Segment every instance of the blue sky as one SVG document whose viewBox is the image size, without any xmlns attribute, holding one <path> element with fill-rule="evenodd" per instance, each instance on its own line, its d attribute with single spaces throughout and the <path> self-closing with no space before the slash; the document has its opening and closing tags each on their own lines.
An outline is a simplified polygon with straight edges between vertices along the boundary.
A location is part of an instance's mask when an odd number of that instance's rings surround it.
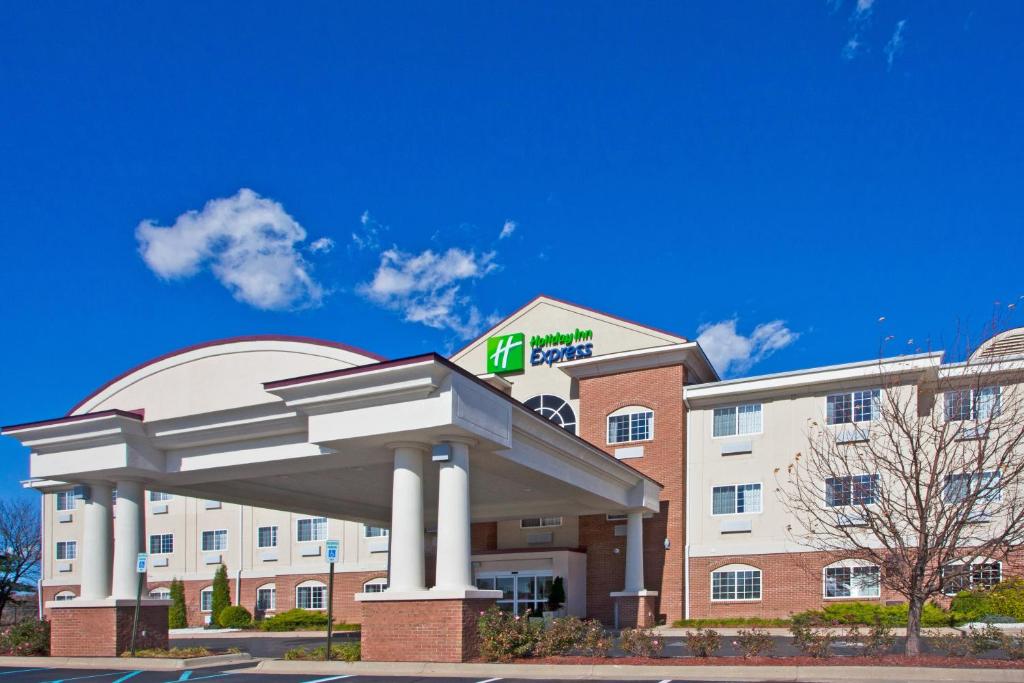
<svg viewBox="0 0 1024 683">
<path fill-rule="evenodd" d="M 960 320 L 976 326 L 1024 293 L 1020 277 L 1024 145 L 1021 128 L 1024 5 L 1016 3 L 825 0 L 799 3 L 390 3 L 292 3 L 286 8 L 263 3 L 7 3 L 0 27 L 0 202 L 3 230 L 0 425 L 58 416 L 101 382 L 140 361 L 197 341 L 249 333 L 287 333 L 341 340 L 391 356 L 457 348 L 466 336 L 542 292 L 710 341 L 729 374 L 766 372 L 874 357 L 886 336 L 892 351 L 913 350 L 952 333 Z M 0 439 L 0 494 L 14 494 L 27 472 L 27 454 L 11 439 Z"/>
</svg>

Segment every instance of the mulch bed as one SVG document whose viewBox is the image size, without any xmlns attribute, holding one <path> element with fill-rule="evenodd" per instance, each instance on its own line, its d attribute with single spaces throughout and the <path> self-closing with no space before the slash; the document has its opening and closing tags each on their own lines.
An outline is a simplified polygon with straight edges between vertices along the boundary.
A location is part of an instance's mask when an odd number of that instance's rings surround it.
<svg viewBox="0 0 1024 683">
<path fill-rule="evenodd" d="M 637 665 L 674 666 L 832 666 L 861 666 L 955 668 L 1024 669 L 1024 661 L 953 657 L 933 655 L 922 655 L 914 657 L 899 655 L 886 655 L 877 657 L 856 657 L 852 656 L 819 658 L 801 656 L 783 657 L 758 657 L 746 659 L 739 657 L 669 657 L 655 658 L 633 657 L 617 657 L 611 658 L 572 656 L 521 659 L 515 660 L 515 664 Z"/>
</svg>

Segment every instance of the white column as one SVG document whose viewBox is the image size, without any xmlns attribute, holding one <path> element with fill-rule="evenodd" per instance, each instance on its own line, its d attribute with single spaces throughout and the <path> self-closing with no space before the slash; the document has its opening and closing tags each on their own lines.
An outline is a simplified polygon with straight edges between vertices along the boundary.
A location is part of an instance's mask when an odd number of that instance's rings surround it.
<svg viewBox="0 0 1024 683">
<path fill-rule="evenodd" d="M 626 561 L 624 592 L 633 593 L 644 590 L 643 552 L 643 513 L 639 511 L 629 512 L 627 516 Z"/>
<path fill-rule="evenodd" d="M 89 493 L 82 511 L 83 523 L 80 597 L 86 599 L 105 599 L 111 595 L 112 521 L 112 485 L 104 483 L 89 485 Z"/>
<path fill-rule="evenodd" d="M 115 599 L 135 599 L 138 583 L 138 576 L 136 572 L 136 562 L 138 553 L 142 551 L 143 521 L 144 506 L 143 499 L 143 487 L 138 481 L 117 481 L 117 495 L 116 516 L 114 526 L 114 550 L 112 594 Z"/>
<path fill-rule="evenodd" d="M 422 479 L 425 447 L 414 444 L 400 444 L 394 446 L 393 484 L 390 550 L 390 562 L 389 591 L 426 591 L 425 581 L 423 483 Z"/>
<path fill-rule="evenodd" d="M 436 588 L 440 590 L 451 589 L 461 590 L 472 589 L 470 515 L 469 472 L 469 449 L 466 443 L 452 442 L 450 460 L 441 463 L 439 474 L 436 577 Z"/>
</svg>

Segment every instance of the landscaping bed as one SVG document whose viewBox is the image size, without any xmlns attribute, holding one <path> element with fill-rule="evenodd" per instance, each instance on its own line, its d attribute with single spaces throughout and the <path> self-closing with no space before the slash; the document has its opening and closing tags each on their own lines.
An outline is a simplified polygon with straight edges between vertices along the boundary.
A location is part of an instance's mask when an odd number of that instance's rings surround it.
<svg viewBox="0 0 1024 683">
<path fill-rule="evenodd" d="M 915 657 L 900 655 L 885 655 L 876 657 L 854 656 L 842 656 L 822 658 L 805 656 L 785 657 L 754 657 L 750 658 L 721 656 L 717 657 L 635 657 L 631 656 L 610 658 L 603 657 L 567 656 L 525 658 L 513 660 L 514 664 L 563 665 L 637 665 L 660 666 L 753 666 L 862 666 L 952 668 L 1024 669 L 1024 661 L 986 658 L 969 658 L 934 655 L 922 655 Z"/>
</svg>

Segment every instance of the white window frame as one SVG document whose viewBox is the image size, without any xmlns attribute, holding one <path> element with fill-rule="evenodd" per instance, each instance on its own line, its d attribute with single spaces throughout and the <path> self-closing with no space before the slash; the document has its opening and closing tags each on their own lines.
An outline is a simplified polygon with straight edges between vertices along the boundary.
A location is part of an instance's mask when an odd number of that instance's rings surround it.
<svg viewBox="0 0 1024 683">
<path fill-rule="evenodd" d="M 150 555 L 163 555 L 172 554 L 174 551 L 174 533 L 156 533 L 154 534 L 149 534 L 148 542 L 148 550 Z M 164 544 L 164 540 L 166 537 L 170 537 L 171 550 L 163 550 Z M 155 551 L 153 549 L 153 538 L 159 538 L 160 542 L 159 546 L 161 550 Z"/>
<path fill-rule="evenodd" d="M 653 441 L 655 433 L 655 410 L 646 407 L 633 405 L 620 408 L 607 415 L 606 420 L 606 435 L 607 445 L 615 445 L 631 443 L 641 443 Z M 628 432 L 626 440 L 612 440 L 612 418 L 628 418 Z M 643 438 L 634 438 L 633 417 L 648 415 L 647 436 Z"/>
<path fill-rule="evenodd" d="M 562 526 L 563 522 L 563 517 L 559 516 L 552 516 L 548 517 L 533 517 L 520 519 L 520 529 L 526 529 L 556 528 Z M 527 524 L 527 522 L 531 522 L 536 520 L 538 524 Z"/>
<path fill-rule="evenodd" d="M 998 579 L 995 583 L 1001 583 L 1004 579 L 1004 563 L 1000 561 L 983 558 L 974 558 L 974 561 L 969 563 L 961 561 L 951 562 L 943 566 L 940 570 L 940 578 L 943 584 L 942 589 L 942 593 L 948 597 L 954 596 L 961 590 L 969 590 L 975 588 L 975 578 L 974 580 L 975 567 L 982 567 L 988 565 L 995 565 L 998 569 Z M 946 567 L 963 566 L 970 564 L 966 576 L 967 582 L 966 586 L 950 593 L 946 591 L 944 574 Z"/>
<path fill-rule="evenodd" d="M 749 565 L 726 565 L 710 572 L 709 581 L 709 593 L 711 601 L 715 603 L 722 603 L 759 602 L 763 600 L 764 592 L 764 581 L 763 570 Z M 715 588 L 714 581 L 716 574 L 736 574 L 742 572 L 756 572 L 758 576 L 758 598 L 748 597 L 716 598 L 714 595 Z"/>
<path fill-rule="evenodd" d="M 387 538 L 390 534 L 389 529 L 382 527 L 376 527 L 368 525 L 364 525 L 363 530 L 363 534 L 364 538 Z M 370 534 L 370 531 L 372 529 L 381 533 Z"/>
<path fill-rule="evenodd" d="M 222 552 L 229 549 L 229 534 L 227 529 L 213 529 L 211 530 L 203 530 L 200 534 L 200 552 Z M 205 548 L 205 542 L 206 534 L 213 534 L 213 538 L 216 539 L 222 534 L 223 535 L 224 543 L 223 547 Z"/>
<path fill-rule="evenodd" d="M 55 560 L 60 561 L 73 561 L 78 559 L 77 544 L 77 540 L 65 540 L 63 541 L 57 541 L 55 545 Z"/>
<path fill-rule="evenodd" d="M 379 578 L 371 579 L 363 584 L 362 592 L 367 593 L 381 593 L 388 589 L 388 580 L 384 577 L 377 577 Z"/>
<path fill-rule="evenodd" d="M 312 611 L 318 611 L 326 609 L 327 599 L 327 587 L 323 583 L 316 581 L 309 581 L 298 585 L 295 589 L 295 604 L 296 608 Z M 310 606 L 306 607 L 301 605 L 301 596 L 305 590 L 309 590 L 309 602 Z M 313 607 L 314 600 L 313 598 L 314 594 L 314 589 L 319 589 L 321 607 Z"/>
<path fill-rule="evenodd" d="M 258 549 L 274 548 L 278 547 L 279 525 L 264 525 L 257 528 L 256 535 L 256 544 Z M 260 532 L 265 529 L 269 529 L 272 541 L 272 544 L 268 545 L 262 544 Z"/>
<path fill-rule="evenodd" d="M 210 613 L 212 610 L 212 596 L 213 590 L 212 585 L 200 590 L 200 611 L 204 613 Z"/>
<path fill-rule="evenodd" d="M 997 481 L 997 486 L 989 493 L 990 497 L 987 501 L 979 495 L 975 502 L 999 502 L 1002 498 L 1001 474 L 1000 470 L 988 470 L 980 472 L 951 473 L 945 476 L 943 487 L 943 502 L 947 504 L 956 504 L 961 502 L 969 495 L 976 492 L 980 494 L 978 490 L 993 478 Z M 950 498 L 950 487 L 954 478 L 967 478 L 967 488 L 961 497 Z M 976 478 L 987 482 L 976 486 L 972 485 Z"/>
<path fill-rule="evenodd" d="M 296 534 L 295 538 L 297 543 L 310 543 L 321 542 L 327 539 L 328 533 L 328 521 L 326 517 L 304 517 L 296 519 Z M 311 538 L 303 540 L 302 535 L 300 530 L 302 522 L 309 522 L 309 524 Z M 319 526 L 315 523 L 320 520 L 324 521 L 322 522 L 322 538 L 317 538 L 313 537 L 313 531 Z"/>
<path fill-rule="evenodd" d="M 170 599 L 170 592 L 169 588 L 163 587 L 158 587 L 149 591 L 149 597 L 155 599 Z"/>
<path fill-rule="evenodd" d="M 745 482 L 738 484 L 732 484 L 712 485 L 710 497 L 710 512 L 713 517 L 718 517 L 762 514 L 764 510 L 764 487 L 762 482 Z M 755 511 L 749 511 L 725 513 L 716 513 L 714 510 L 714 493 L 715 489 L 724 488 L 734 488 L 734 511 L 737 506 L 740 487 L 757 486 L 760 493 L 759 499 L 760 503 L 759 509 Z"/>
<path fill-rule="evenodd" d="M 841 391 L 829 393 L 825 398 L 825 419 L 826 425 L 833 427 L 868 425 L 877 420 L 881 401 L 880 388 L 871 388 L 869 389 L 858 389 L 846 391 Z M 850 400 L 850 414 L 851 420 L 848 422 L 833 422 L 829 420 L 829 413 L 828 409 L 829 399 L 842 396 L 848 396 Z M 871 394 L 872 404 L 871 418 L 868 420 L 856 420 L 855 418 L 858 395 L 861 395 L 860 400 L 863 401 L 863 394 Z"/>
<path fill-rule="evenodd" d="M 171 500 L 173 497 L 173 495 L 165 492 L 159 491 L 149 491 L 149 502 L 165 502 Z"/>
<path fill-rule="evenodd" d="M 881 477 L 877 474 L 860 473 L 860 474 L 845 475 L 841 477 L 828 477 L 822 483 L 822 504 L 826 509 L 837 510 L 866 507 L 877 505 L 878 494 L 881 486 Z M 853 492 L 851 489 L 850 499 L 850 503 L 845 503 L 833 504 L 829 503 L 829 480 L 850 479 L 861 477 L 873 477 L 872 502 L 868 503 L 858 502 L 853 502 Z"/>
<path fill-rule="evenodd" d="M 54 595 L 54 601 L 67 601 L 75 599 L 78 596 L 72 591 L 65 590 L 59 592 Z"/>
<path fill-rule="evenodd" d="M 77 486 L 72 488 L 55 492 L 55 507 L 58 512 L 71 511 L 77 509 L 79 501 L 84 498 L 84 487 Z M 70 500 L 70 508 L 68 506 Z"/>
<path fill-rule="evenodd" d="M 276 611 L 276 583 L 268 583 L 257 588 L 256 593 L 256 601 L 254 607 L 257 611 L 267 612 Z M 260 607 L 260 596 L 261 592 L 269 592 L 270 596 L 270 607 Z"/>
<path fill-rule="evenodd" d="M 945 421 L 951 423 L 974 422 L 984 422 L 1000 415 L 1002 406 L 1002 387 L 998 385 L 979 387 L 966 387 L 959 389 L 951 389 L 943 393 L 942 400 L 942 413 Z M 968 417 L 950 417 L 948 411 L 948 401 L 951 394 L 961 394 L 967 392 L 969 411 Z M 977 393 L 990 390 L 995 390 L 994 412 L 988 416 L 979 418 L 977 413 L 978 403 Z"/>
<path fill-rule="evenodd" d="M 826 600 L 862 600 L 879 599 L 881 595 L 881 568 L 868 562 L 850 561 L 838 561 L 822 568 L 822 597 Z M 852 592 L 848 596 L 828 595 L 828 574 L 830 570 L 842 570 L 845 569 L 850 570 L 851 576 L 850 584 Z M 876 594 L 863 594 L 855 593 L 853 589 L 855 582 L 853 575 L 854 570 L 863 570 L 866 569 L 873 569 L 877 575 Z"/>
<path fill-rule="evenodd" d="M 764 433 L 764 404 L 759 402 L 757 403 L 750 403 L 716 407 L 711 410 L 711 432 L 713 440 L 735 438 L 747 436 L 756 436 Z M 759 428 L 757 431 L 743 432 L 739 432 L 739 421 L 740 409 L 746 408 L 756 407 L 759 415 Z M 735 430 L 732 434 L 715 435 L 716 416 L 716 412 L 722 410 L 733 410 L 733 426 Z"/>
</svg>

